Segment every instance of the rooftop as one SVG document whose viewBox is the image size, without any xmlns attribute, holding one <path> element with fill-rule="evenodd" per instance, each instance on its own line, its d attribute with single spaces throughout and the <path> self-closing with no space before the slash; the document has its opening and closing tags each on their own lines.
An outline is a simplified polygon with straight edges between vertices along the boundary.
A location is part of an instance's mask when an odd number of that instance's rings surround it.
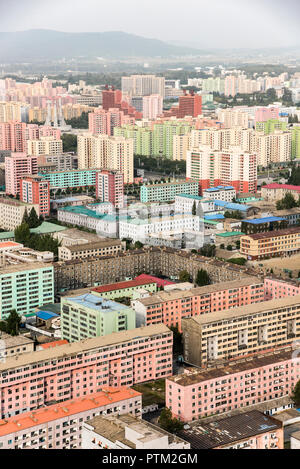
<svg viewBox="0 0 300 469">
<path fill-rule="evenodd" d="M 112 311 L 116 311 L 120 312 L 120 310 L 128 309 L 129 307 L 123 304 L 110 300 L 104 299 L 95 294 L 87 293 L 87 294 L 65 298 L 66 301 L 70 301 L 79 305 L 93 310 L 99 312 L 108 314 L 112 312 Z"/>
<path fill-rule="evenodd" d="M 220 291 L 232 289 L 236 289 L 247 286 L 254 285 L 263 284 L 259 278 L 255 277 L 248 277 L 229 282 L 225 282 L 199 287 L 193 288 L 187 291 L 178 290 L 166 291 L 161 291 L 156 294 L 146 298 L 138 300 L 146 306 L 154 304 L 161 303 L 165 301 L 170 301 L 204 295 Z"/>
<path fill-rule="evenodd" d="M 0 276 L 9 274 L 11 273 L 36 270 L 44 268 L 50 269 L 52 268 L 53 269 L 52 265 L 48 263 L 37 262 L 33 262 L 28 265 L 24 264 L 9 265 L 4 267 L 1 267 Z"/>
<path fill-rule="evenodd" d="M 10 369 L 18 368 L 35 363 L 42 362 L 46 360 L 57 359 L 86 352 L 92 350 L 128 342 L 135 340 L 167 333 L 171 333 L 168 327 L 162 324 L 153 325 L 142 327 L 127 331 L 116 332 L 106 336 L 92 338 L 52 348 L 46 350 L 36 351 L 30 354 L 26 354 L 15 357 L 8 358 L 5 363 L 0 363 L 0 372 L 5 372 Z"/>
<path fill-rule="evenodd" d="M 129 414 L 124 415 L 113 416 L 98 416 L 87 422 L 87 425 L 92 427 L 95 433 L 100 435 L 112 442 L 118 441 L 135 450 L 137 444 L 133 441 L 126 438 L 126 427 L 133 431 L 132 433 L 138 442 L 145 443 L 154 441 L 167 435 L 168 437 L 168 443 L 178 443 L 182 441 L 182 439 L 147 421 L 140 419 Z"/>
<path fill-rule="evenodd" d="M 188 181 L 183 180 L 181 181 L 176 181 L 164 183 L 152 184 L 144 184 L 141 188 L 141 189 L 145 188 L 149 189 L 150 188 L 155 188 L 165 186 L 163 187 L 167 186 L 189 184 L 195 184 L 199 185 L 199 181 L 192 180 Z"/>
<path fill-rule="evenodd" d="M 206 424 L 200 421 L 191 425 L 189 429 L 180 432 L 180 436 L 191 443 L 192 449 L 210 449 L 218 447 L 233 445 L 240 441 L 263 433 L 275 431 L 282 428 L 282 424 L 273 418 L 262 413 L 256 410 L 225 418 Z"/>
<path fill-rule="evenodd" d="M 266 185 L 261 188 L 264 189 L 283 189 L 292 190 L 300 192 L 300 186 L 290 185 L 285 184 L 271 183 L 273 184 Z"/>
<path fill-rule="evenodd" d="M 213 312 L 207 315 L 194 316 L 193 318 L 183 318 L 183 321 L 194 321 L 201 325 L 212 323 L 219 321 L 223 321 L 229 320 L 243 316 L 259 314 L 259 313 L 276 309 L 284 308 L 290 306 L 299 306 L 300 302 L 300 295 L 296 295 L 296 296 L 277 299 L 252 304 L 233 308 L 217 312 Z"/>
<path fill-rule="evenodd" d="M 285 219 L 281 217 L 277 217 L 273 216 L 274 217 L 269 217 L 253 219 L 246 219 L 242 221 L 245 223 L 247 223 L 256 225 L 266 223 L 270 223 L 274 222 L 285 221 Z"/>
<path fill-rule="evenodd" d="M 231 232 L 226 232 L 220 233 L 216 233 L 216 236 L 225 238 L 229 237 L 240 236 L 244 235 L 244 233 L 237 231 L 233 231 Z"/>
<path fill-rule="evenodd" d="M 205 188 L 204 192 L 218 192 L 224 190 L 234 190 L 234 187 L 232 186 L 217 186 L 217 187 L 206 189 Z"/>
<path fill-rule="evenodd" d="M 292 355 L 292 349 L 289 347 L 283 351 L 279 351 L 267 353 L 265 355 L 261 355 L 257 357 L 250 357 L 244 358 L 231 362 L 229 362 L 225 365 L 215 367 L 202 370 L 195 368 L 190 369 L 189 372 L 167 378 L 170 381 L 175 383 L 180 386 L 191 386 L 205 381 L 223 377 L 233 374 L 264 367 L 276 363 L 284 362 L 290 360 Z"/>
<path fill-rule="evenodd" d="M 152 283 L 153 282 L 155 282 L 159 288 L 168 285 L 172 285 L 175 283 L 168 280 L 146 274 L 142 274 L 136 277 L 135 276 L 135 280 L 145 280 Z"/>
<path fill-rule="evenodd" d="M 121 245 L 121 241 L 118 239 L 99 239 L 99 241 L 95 241 L 82 244 L 75 245 L 69 246 L 65 246 L 65 250 L 66 248 L 72 252 L 74 252 L 86 251 L 100 248 L 99 249 L 112 246 L 117 246 Z"/>
<path fill-rule="evenodd" d="M 21 345 L 25 345 L 31 343 L 33 344 L 33 340 L 31 338 L 24 335 L 12 336 L 3 332 L 0 332 L 0 340 L 5 342 L 5 347 L 8 348 L 17 346 Z"/>
<path fill-rule="evenodd" d="M 291 227 L 293 228 L 289 228 L 275 231 L 259 233 L 246 235 L 246 236 L 252 238 L 250 239 L 256 240 L 274 238 L 282 236 L 285 236 L 299 233 L 300 235 L 300 227 Z"/>
<path fill-rule="evenodd" d="M 137 287 L 139 286 L 148 285 L 151 283 L 153 284 L 156 283 L 154 280 L 146 279 L 138 279 L 138 278 L 133 280 L 121 282 L 110 284 L 104 285 L 94 288 L 90 290 L 99 293 L 103 293 L 118 290 Z"/>
<path fill-rule="evenodd" d="M 136 397 L 141 397 L 140 393 L 132 389 L 126 388 L 107 388 L 100 392 L 86 397 L 71 400 L 39 409 L 33 412 L 29 412 L 3 420 L 0 420 L 0 436 L 3 436 L 15 433 L 53 421 L 84 412 L 100 407 L 104 407 L 112 404 Z"/>
</svg>

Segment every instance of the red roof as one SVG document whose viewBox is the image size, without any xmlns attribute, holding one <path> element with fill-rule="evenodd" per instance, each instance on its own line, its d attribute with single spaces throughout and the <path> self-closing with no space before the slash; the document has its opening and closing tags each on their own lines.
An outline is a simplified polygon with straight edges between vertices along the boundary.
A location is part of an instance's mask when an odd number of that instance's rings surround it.
<svg viewBox="0 0 300 469">
<path fill-rule="evenodd" d="M 107 292 L 112 291 L 140 286 L 147 285 L 150 283 L 156 283 L 156 281 L 151 278 L 143 278 L 143 279 L 139 277 L 133 280 L 115 283 L 111 284 L 107 284 L 102 286 L 96 287 L 91 289 L 91 291 L 94 291 L 98 293 L 103 293 Z"/>
<path fill-rule="evenodd" d="M 283 189 L 292 190 L 300 192 L 300 186 L 291 185 L 283 184 L 272 183 L 273 184 L 266 185 L 261 187 L 264 189 Z"/>
<path fill-rule="evenodd" d="M 156 283 L 158 287 L 166 286 L 167 285 L 171 285 L 175 283 L 167 280 L 166 280 L 153 276 L 146 274 L 142 274 L 135 278 L 135 280 L 139 280 L 141 279 L 150 281 Z"/>
<path fill-rule="evenodd" d="M 68 344 L 68 341 L 66 340 L 57 340 L 59 341 L 55 341 L 43 344 L 40 344 L 43 349 L 46 349 L 57 346 L 62 345 Z"/>
</svg>

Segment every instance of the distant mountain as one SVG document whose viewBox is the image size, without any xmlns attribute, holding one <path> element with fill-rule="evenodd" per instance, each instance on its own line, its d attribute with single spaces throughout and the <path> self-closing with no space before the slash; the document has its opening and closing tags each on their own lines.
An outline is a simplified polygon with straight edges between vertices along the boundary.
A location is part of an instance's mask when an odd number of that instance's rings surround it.
<svg viewBox="0 0 300 469">
<path fill-rule="evenodd" d="M 49 30 L 30 30 L 19 32 L 0 32 L 0 61 L 7 61 L 28 62 L 43 59 L 67 59 L 80 57 L 85 58 L 101 57 L 107 59 L 121 59 L 135 57 L 162 57 L 196 55 L 200 54 L 199 50 L 187 47 L 182 47 L 169 44 L 159 40 L 146 38 L 122 32 L 82 33 L 68 33 Z"/>
</svg>

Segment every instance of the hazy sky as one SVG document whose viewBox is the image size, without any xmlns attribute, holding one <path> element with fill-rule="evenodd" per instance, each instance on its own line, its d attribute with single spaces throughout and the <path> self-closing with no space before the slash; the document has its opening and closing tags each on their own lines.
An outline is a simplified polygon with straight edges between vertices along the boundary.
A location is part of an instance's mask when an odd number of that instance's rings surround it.
<svg viewBox="0 0 300 469">
<path fill-rule="evenodd" d="M 186 2 L 182 0 L 0 0 L 0 31 L 17 31 L 31 29 L 54 29 L 62 31 L 85 32 L 121 31 L 168 41 L 173 40 L 194 43 L 204 47 L 263 47 L 299 45 L 300 0 L 190 0 Z"/>
</svg>

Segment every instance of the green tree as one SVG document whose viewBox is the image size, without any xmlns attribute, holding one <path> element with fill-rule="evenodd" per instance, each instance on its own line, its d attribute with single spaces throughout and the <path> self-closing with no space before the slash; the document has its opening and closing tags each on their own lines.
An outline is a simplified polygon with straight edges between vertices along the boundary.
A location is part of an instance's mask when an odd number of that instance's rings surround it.
<svg viewBox="0 0 300 469">
<path fill-rule="evenodd" d="M 189 273 L 185 270 L 184 270 L 179 273 L 179 281 L 182 282 L 189 282 L 191 281 L 191 277 Z"/>
<path fill-rule="evenodd" d="M 192 211 L 192 215 L 195 216 L 196 214 L 196 201 L 193 202 Z"/>
<path fill-rule="evenodd" d="M 11 335 L 14 336 L 19 335 L 19 328 L 21 320 L 21 318 L 16 311 L 17 310 L 12 310 L 6 320 L 6 332 Z"/>
<path fill-rule="evenodd" d="M 209 275 L 206 270 L 202 269 L 199 269 L 196 278 L 196 284 L 199 286 L 205 286 L 210 284 L 211 282 L 210 276 Z"/>
<path fill-rule="evenodd" d="M 27 211 L 27 210 L 25 207 L 24 216 L 23 214 L 22 224 L 27 223 L 25 224 L 29 224 L 29 217 Z"/>
<path fill-rule="evenodd" d="M 61 138 L 63 143 L 63 152 L 77 152 L 77 136 L 72 134 L 62 134 Z"/>
<path fill-rule="evenodd" d="M 284 198 L 276 202 L 276 206 L 277 210 L 286 210 L 297 207 L 298 204 L 294 197 L 291 193 L 287 193 Z"/>
<path fill-rule="evenodd" d="M 175 418 L 172 418 L 172 413 L 170 409 L 166 408 L 164 408 L 161 413 L 159 419 L 159 425 L 165 430 L 171 433 L 175 434 L 182 430 L 184 426 L 183 422 Z"/>
<path fill-rule="evenodd" d="M 35 208 L 33 207 L 30 212 L 29 217 L 28 223 L 29 227 L 30 228 L 35 228 L 39 226 L 40 224 L 39 217 L 37 215 Z"/>
<path fill-rule="evenodd" d="M 232 251 L 233 249 L 232 245 L 228 245 L 227 248 L 228 251 Z"/>
<path fill-rule="evenodd" d="M 179 332 L 178 325 L 175 326 L 171 326 L 170 329 L 173 333 L 173 354 L 177 356 L 180 355 L 182 355 L 183 351 L 183 341 L 182 343 L 183 334 Z"/>
<path fill-rule="evenodd" d="M 145 246 L 139 241 L 136 241 L 134 245 L 134 248 L 137 249 L 141 249 Z"/>
<path fill-rule="evenodd" d="M 28 224 L 26 223 L 22 223 L 21 225 L 16 228 L 14 232 L 15 240 L 18 243 L 24 244 L 26 247 L 28 243 L 30 238 L 30 229 Z"/>
<path fill-rule="evenodd" d="M 295 386 L 292 392 L 291 397 L 292 400 L 296 406 L 299 406 L 300 404 L 300 381 L 298 381 Z"/>
<path fill-rule="evenodd" d="M 213 244 L 204 244 L 202 248 L 200 249 L 200 253 L 202 256 L 209 257 L 215 257 L 216 250 L 216 246 Z"/>
</svg>

